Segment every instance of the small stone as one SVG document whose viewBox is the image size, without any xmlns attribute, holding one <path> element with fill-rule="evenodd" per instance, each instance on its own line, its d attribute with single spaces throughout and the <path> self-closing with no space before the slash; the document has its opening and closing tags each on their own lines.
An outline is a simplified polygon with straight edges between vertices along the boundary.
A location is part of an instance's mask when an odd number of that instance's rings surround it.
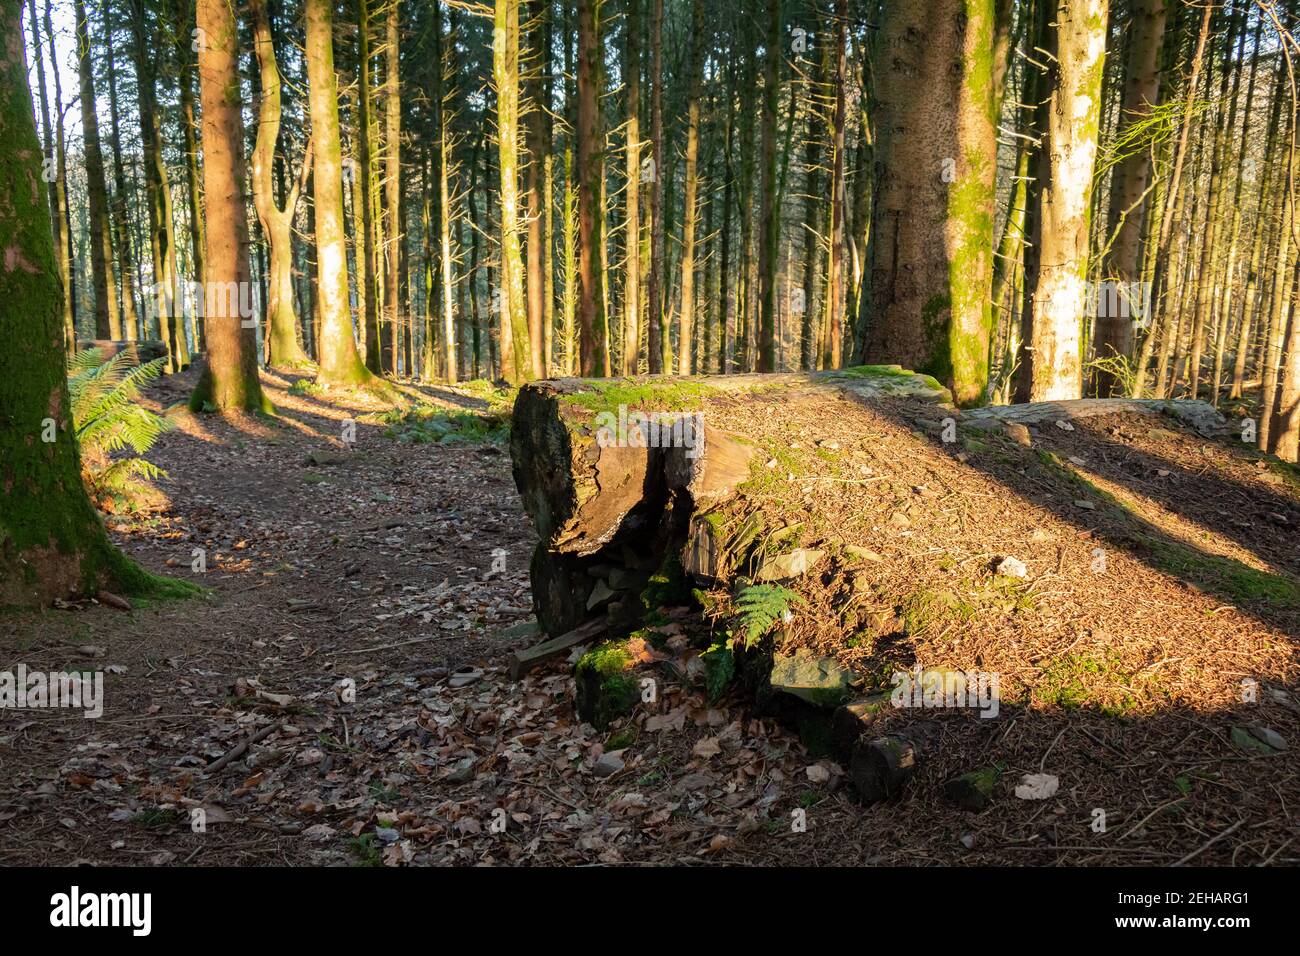
<svg viewBox="0 0 1300 956">
<path fill-rule="evenodd" d="M 855 545 L 846 545 L 844 549 L 846 556 L 855 561 L 883 562 L 884 558 L 878 553 L 868 548 Z"/>
<path fill-rule="evenodd" d="M 755 576 L 755 580 L 762 582 L 780 581 L 804 575 L 820 564 L 825 555 L 825 551 L 802 549 L 797 549 L 786 554 L 774 556 L 764 561 Z"/>
<path fill-rule="evenodd" d="M 1086 510 L 1096 510 L 1096 504 L 1087 500 L 1080 499 L 1073 501 L 1074 506 Z"/>
<path fill-rule="evenodd" d="M 959 841 L 964 848 L 971 851 L 976 846 L 977 840 L 976 836 L 972 833 L 962 834 Z"/>
<path fill-rule="evenodd" d="M 835 707 L 842 703 L 854 678 L 853 673 L 843 667 L 833 658 L 816 656 L 806 649 L 800 649 L 793 655 L 775 654 L 769 682 L 773 689 L 786 692 L 816 706 Z"/>
<path fill-rule="evenodd" d="M 1069 422 L 1064 420 L 1056 420 L 1054 423 L 1055 427 L 1063 431 L 1070 432 L 1075 430 L 1074 426 Z"/>
<path fill-rule="evenodd" d="M 1016 422 L 1008 422 L 1003 424 L 1003 429 L 1006 435 L 1016 443 L 1025 447 L 1032 447 L 1032 439 L 1028 428 L 1023 424 Z"/>
<path fill-rule="evenodd" d="M 587 609 L 591 610 L 611 599 L 614 595 L 613 590 L 602 580 L 598 580 L 595 585 L 587 601 Z"/>
<path fill-rule="evenodd" d="M 471 779 L 474 775 L 473 771 L 478 759 L 473 756 L 467 756 L 458 761 L 445 779 L 449 783 L 457 784 L 465 782 Z"/>
<path fill-rule="evenodd" d="M 944 796 L 960 807 L 974 811 L 984 810 L 991 803 L 999 771 L 991 767 L 965 773 L 944 783 Z"/>
<path fill-rule="evenodd" d="M 508 628 L 503 632 L 503 636 L 510 638 L 529 638 L 539 635 L 541 630 L 539 622 L 534 618 L 530 618 L 517 623 Z"/>
<path fill-rule="evenodd" d="M 1023 578 L 1027 576 L 1027 568 L 1024 562 L 1014 557 L 1008 556 L 999 561 L 995 568 L 995 573 L 1004 576 L 1018 578 Z"/>
<path fill-rule="evenodd" d="M 467 686 L 476 682 L 482 678 L 484 673 L 481 669 L 469 667 L 465 667 L 458 670 L 452 674 L 448 682 L 450 688 L 459 688 Z"/>
<path fill-rule="evenodd" d="M 1268 727 L 1252 724 L 1244 728 L 1253 738 L 1252 743 L 1257 744 L 1253 749 L 1260 749 L 1257 745 L 1262 743 L 1269 751 L 1284 751 L 1288 749 L 1288 743 L 1282 735 Z M 1234 742 L 1237 739 L 1234 732 Z"/>
<path fill-rule="evenodd" d="M 592 771 L 595 776 L 603 778 L 608 777 L 624 769 L 625 763 L 622 757 L 623 750 L 616 750 L 603 753 L 593 766 Z"/>
</svg>

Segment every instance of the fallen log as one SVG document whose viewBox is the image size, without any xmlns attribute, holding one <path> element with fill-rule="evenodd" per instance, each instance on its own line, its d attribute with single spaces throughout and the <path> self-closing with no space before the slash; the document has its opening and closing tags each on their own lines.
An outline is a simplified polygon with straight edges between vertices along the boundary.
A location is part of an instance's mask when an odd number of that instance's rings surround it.
<svg viewBox="0 0 1300 956">
<path fill-rule="evenodd" d="M 590 641 L 601 635 L 607 629 L 604 619 L 594 619 L 567 633 L 523 651 L 519 651 L 512 654 L 509 670 L 510 680 L 518 680 L 531 669 L 546 661 L 561 655 L 573 647 Z"/>
</svg>

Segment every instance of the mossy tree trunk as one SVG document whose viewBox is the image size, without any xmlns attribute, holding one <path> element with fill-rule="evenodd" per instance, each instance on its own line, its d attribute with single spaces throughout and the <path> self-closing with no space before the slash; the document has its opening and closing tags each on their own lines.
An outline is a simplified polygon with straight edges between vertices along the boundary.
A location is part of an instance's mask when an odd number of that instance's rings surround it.
<svg viewBox="0 0 1300 956">
<path fill-rule="evenodd" d="M 0 605 L 45 606 L 55 599 L 91 595 L 104 586 L 131 593 L 149 588 L 155 582 L 112 547 L 82 484 L 66 376 L 62 291 L 54 249 L 47 194 L 25 61 L 20 3 L 0 4 L 0 194 L 6 197 L 0 208 L 0 299 L 11 306 L 0 310 L 0 332 L 11 346 L 0 351 L 0 482 Z"/>
<path fill-rule="evenodd" d="M 278 367 L 302 367 L 309 364 L 309 359 L 299 343 L 293 302 L 292 273 L 293 263 L 292 224 L 301 190 L 312 165 L 312 145 L 308 142 L 299 177 L 288 190 L 282 207 L 276 203 L 273 176 L 276 148 L 281 128 L 281 77 L 274 45 L 266 0 L 250 0 L 249 8 L 254 22 L 255 49 L 261 77 L 261 98 L 258 108 L 258 126 L 253 158 L 252 178 L 255 207 L 270 247 L 270 262 L 268 284 L 269 364 Z"/>
<path fill-rule="evenodd" d="M 972 404 L 984 398 L 988 372 L 988 346 L 991 330 L 992 241 L 996 144 L 994 78 L 995 3 L 991 0 L 943 0 L 936 4 L 886 4 L 875 53 L 874 121 L 876 132 L 872 216 L 858 354 L 873 362 L 890 361 L 931 374 L 950 385 L 959 404 Z"/>
<path fill-rule="evenodd" d="M 331 385 L 367 385 L 374 379 L 360 359 L 354 339 L 349 304 L 346 246 L 342 199 L 342 159 L 338 113 L 338 97 L 333 50 L 333 5 L 331 0 L 305 0 L 306 48 L 310 109 L 315 155 L 313 186 L 318 272 L 318 297 L 321 327 L 318 342 L 319 378 Z"/>
<path fill-rule="evenodd" d="M 189 403 L 197 409 L 208 403 L 219 410 L 270 411 L 258 378 L 256 328 L 241 315 L 240 300 L 248 301 L 243 291 L 251 286 L 247 213 L 244 197 L 245 169 L 237 23 L 230 0 L 198 0 L 196 15 L 201 38 L 198 54 L 202 123 L 203 169 L 207 219 L 206 233 L 205 336 L 208 348 L 207 362 Z"/>
</svg>

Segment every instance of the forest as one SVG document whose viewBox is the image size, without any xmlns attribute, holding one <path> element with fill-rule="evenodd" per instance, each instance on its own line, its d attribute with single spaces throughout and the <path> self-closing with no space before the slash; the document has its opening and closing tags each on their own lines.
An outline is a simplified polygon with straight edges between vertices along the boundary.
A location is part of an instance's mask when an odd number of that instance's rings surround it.
<svg viewBox="0 0 1300 956">
<path fill-rule="evenodd" d="M 0 14 L 0 490 L 0 708 L 38 709 L 18 673 L 93 670 L 123 764 L 104 751 L 73 758 L 54 719 L 0 736 L 0 755 L 42 754 L 0 789 L 0 864 L 112 857 L 125 864 L 821 863 L 1294 864 L 1296 764 L 1284 752 L 1300 730 L 1300 223 L 1299 0 L 6 0 Z M 57 852 L 27 836 L 57 830 L 72 805 L 94 825 Z"/>
</svg>

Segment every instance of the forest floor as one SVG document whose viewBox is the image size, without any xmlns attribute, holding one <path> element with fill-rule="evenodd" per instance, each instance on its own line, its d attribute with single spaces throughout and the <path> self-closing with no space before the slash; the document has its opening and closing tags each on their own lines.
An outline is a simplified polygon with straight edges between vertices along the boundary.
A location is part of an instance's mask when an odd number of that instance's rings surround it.
<svg viewBox="0 0 1300 956">
<path fill-rule="evenodd" d="M 109 518 L 115 540 L 144 567 L 202 584 L 205 597 L 116 609 L 93 602 L 49 611 L 0 614 L 0 669 L 104 671 L 104 716 L 34 709 L 0 715 L 0 864 L 362 865 L 531 863 L 928 864 L 1293 864 L 1300 861 L 1300 656 L 1300 493 L 1294 472 L 1272 468 L 1229 441 L 1205 439 L 1164 419 L 1122 414 L 1036 433 L 1032 450 L 1001 434 L 968 432 L 951 448 L 927 433 L 926 410 L 903 404 L 847 414 L 841 398 L 819 409 L 767 400 L 737 408 L 726 425 L 763 443 L 767 434 L 801 434 L 807 456 L 769 450 L 789 485 L 751 488 L 752 507 L 805 510 L 807 543 L 838 535 L 879 554 L 868 604 L 907 618 L 904 641 L 843 642 L 844 594 L 810 594 L 820 612 L 799 617 L 790 639 L 866 671 L 950 662 L 1002 674 L 1001 716 L 944 715 L 944 749 L 899 798 L 863 807 L 841 768 L 732 693 L 713 704 L 688 681 L 666 684 L 656 704 L 603 734 L 575 718 L 570 664 L 560 659 L 513 683 L 505 673 L 510 653 L 534 644 L 527 567 L 536 539 L 521 509 L 501 435 L 454 418 L 457 410 L 486 411 L 488 400 L 472 391 L 419 387 L 420 401 L 447 414 L 389 432 L 373 400 L 326 396 L 281 375 L 265 375 L 278 419 L 180 415 L 152 452 L 167 501 L 151 514 Z M 990 765 L 1000 774 L 994 805 L 975 814 L 942 800 L 945 778 Z M 1046 800 L 1019 799 L 1010 792 L 1024 773 L 1056 775 L 1060 793 Z M 193 380 L 189 373 L 162 380 L 149 395 L 158 409 L 181 402 Z M 1006 582 L 986 569 L 1005 555 L 1025 562 L 1027 578 Z M 668 631 L 704 627 L 698 614 L 676 610 Z M 685 676 L 694 652 L 675 642 Z M 254 734 L 258 741 L 209 771 Z"/>
</svg>

